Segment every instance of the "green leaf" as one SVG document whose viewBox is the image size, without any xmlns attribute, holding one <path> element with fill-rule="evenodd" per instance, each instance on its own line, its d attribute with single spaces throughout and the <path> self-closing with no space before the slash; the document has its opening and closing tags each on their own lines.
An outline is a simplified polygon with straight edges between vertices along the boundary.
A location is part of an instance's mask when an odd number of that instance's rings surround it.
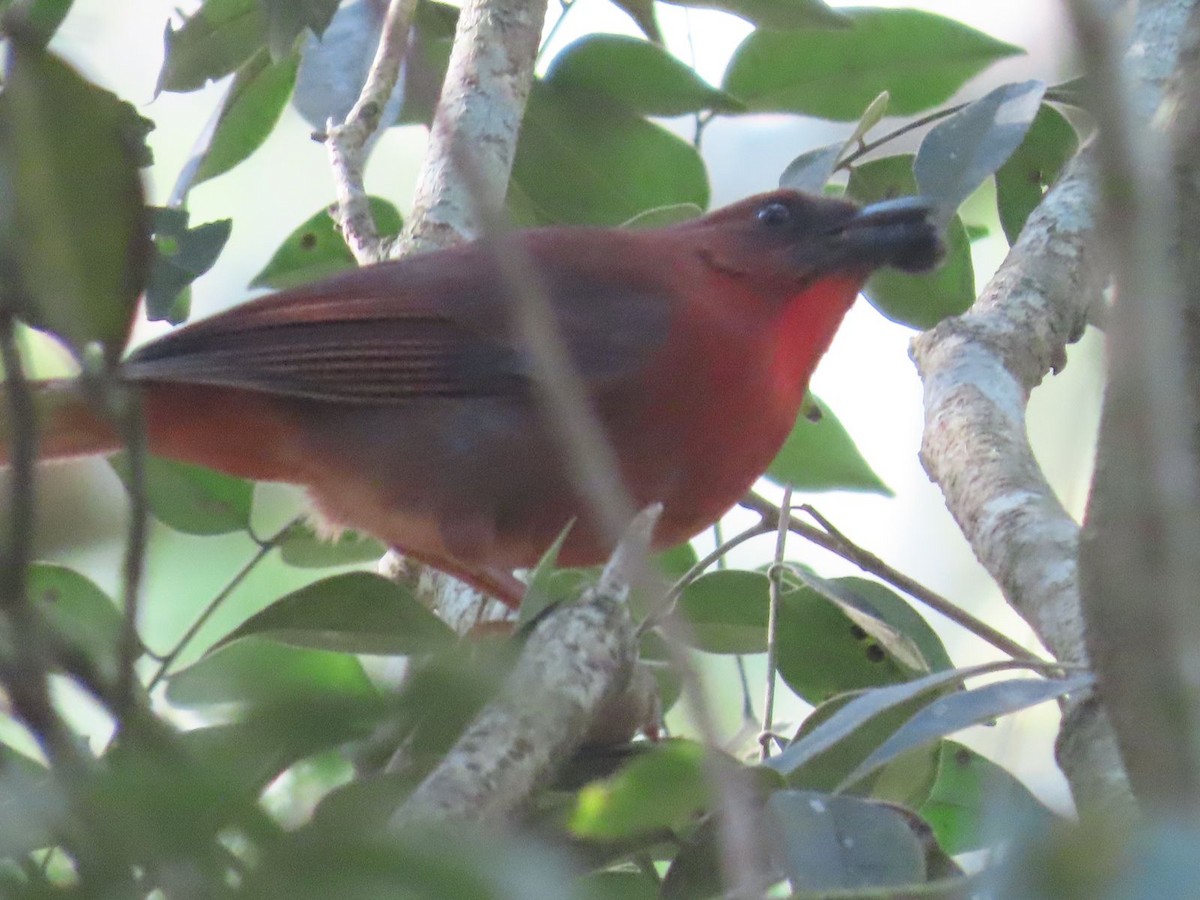
<svg viewBox="0 0 1200 900">
<path fill-rule="evenodd" d="M 867 725 L 878 717 L 891 714 L 897 709 L 922 707 L 966 679 L 999 670 L 997 664 L 984 664 L 973 667 L 936 672 L 903 683 L 886 685 L 861 692 L 800 740 L 795 741 L 782 753 L 767 762 L 770 767 L 788 775 Z"/>
<path fill-rule="evenodd" d="M 942 761 L 938 777 L 930 797 L 920 808 L 920 814 L 932 827 L 940 845 L 950 854 L 959 854 L 993 846 L 1006 839 L 1011 824 L 1020 823 L 1022 828 L 1049 826 L 1057 817 L 1018 779 L 1002 767 L 962 744 L 948 740 L 943 742 Z"/>
<path fill-rule="evenodd" d="M 886 317 L 901 324 L 923 329 L 929 328 L 945 317 L 964 313 L 975 300 L 974 273 L 969 241 L 960 219 L 956 215 L 945 227 L 946 254 L 941 267 L 930 273 L 917 275 L 882 269 L 873 275 L 864 289 L 864 296 Z M 916 193 L 916 183 L 912 171 L 912 155 L 899 155 L 876 160 L 854 167 L 846 190 L 849 197 L 863 204 Z"/>
<path fill-rule="evenodd" d="M 908 808 L 917 808 L 930 797 L 939 771 L 940 747 L 936 745 L 917 749 L 892 761 L 880 770 L 846 785 L 847 775 L 883 743 L 927 701 L 918 697 L 870 719 L 822 752 L 810 757 L 787 773 L 786 782 L 794 788 L 832 792 L 840 790 L 854 795 L 897 803 Z M 792 739 L 793 745 L 801 742 L 819 726 L 864 692 L 856 691 L 838 695 L 819 705 L 804 721 Z"/>
<path fill-rule="evenodd" d="M 42 563 L 30 565 L 28 588 L 30 599 L 59 638 L 85 655 L 97 669 L 103 678 L 110 679 L 117 677 L 119 667 L 118 648 L 123 630 L 123 616 L 114 603 L 98 586 L 81 574 L 64 566 Z"/>
<path fill-rule="evenodd" d="M 560 532 L 550 546 L 545 550 L 535 566 L 530 571 L 527 579 L 528 587 L 518 610 L 518 623 L 522 626 L 526 626 L 558 601 L 565 598 L 559 593 L 560 587 L 552 582 L 560 580 L 554 578 L 557 568 L 557 560 L 562 547 L 576 524 L 573 518 Z"/>
<path fill-rule="evenodd" d="M 846 143 L 839 141 L 805 152 L 792 160 L 781 175 L 778 186 L 809 193 L 820 193 L 832 175 Z"/>
<path fill-rule="evenodd" d="M 883 118 L 887 114 L 891 98 L 890 92 L 885 90 L 873 99 L 863 112 L 854 130 L 844 143 L 847 147 L 863 140 L 869 131 L 877 125 Z"/>
<path fill-rule="evenodd" d="M 1041 104 L 1046 83 L 1036 80 L 1003 85 L 935 125 L 923 139 L 913 162 L 913 170 L 921 196 L 935 202 L 947 215 L 958 208 L 985 180 L 999 169 L 1023 141 Z"/>
<path fill-rule="evenodd" d="M 688 572 L 699 561 L 699 557 L 690 542 L 685 542 L 652 556 L 651 560 L 667 579 L 678 579 Z"/>
<path fill-rule="evenodd" d="M 661 45 L 663 40 L 655 13 L 654 0 L 613 0 L 614 5 L 621 9 L 630 16 L 647 39 Z"/>
<path fill-rule="evenodd" d="M 769 798 L 767 806 L 776 827 L 768 830 L 774 840 L 774 856 L 790 880 L 793 890 L 828 892 L 916 884 L 926 881 L 924 853 L 917 837 L 899 812 L 886 806 L 855 798 L 804 791 L 778 791 Z"/>
<path fill-rule="evenodd" d="M 181 295 L 192 282 L 211 268 L 224 248 L 232 229 L 232 219 L 218 220 L 188 229 L 187 224 L 189 215 L 186 210 L 174 208 L 153 208 L 155 253 L 145 293 L 146 313 L 150 321 L 167 320 L 176 325 L 187 318 L 190 303 L 181 302 Z"/>
<path fill-rule="evenodd" d="M 47 768 L 4 744 L 0 744 L 0 858 L 20 858 L 32 851 L 57 845 L 70 820 L 70 805 L 61 779 L 55 777 Z M 24 896 L 16 893 L 11 896 Z"/>
<path fill-rule="evenodd" d="M 250 282 L 250 286 L 284 289 L 315 280 L 355 266 L 355 260 L 328 211 L 323 209 L 308 219 L 291 233 L 275 252 L 265 266 Z M 372 197 L 368 200 L 380 234 L 396 234 L 403 227 L 400 215 L 392 204 L 379 198 Z"/>
<path fill-rule="evenodd" d="M 851 576 L 831 580 L 836 585 L 843 600 L 887 623 L 901 632 L 913 641 L 931 671 L 953 669 L 953 663 L 940 637 L 927 620 L 899 595 L 880 583 L 863 578 Z"/>
<path fill-rule="evenodd" d="M 247 530 L 249 526 L 253 493 L 253 483 L 202 467 L 169 459 L 151 456 L 146 461 L 145 489 L 150 510 L 161 522 L 174 530 L 193 535 L 216 535 Z M 109 464 L 128 486 L 129 472 L 127 457 L 123 454 L 109 458 Z"/>
<path fill-rule="evenodd" d="M 863 459 L 850 435 L 824 403 L 814 396 L 809 396 L 820 411 L 819 420 L 813 421 L 803 414 L 798 417 L 791 433 L 766 472 L 766 477 L 779 484 L 790 483 L 801 491 L 838 490 L 866 491 L 892 496 L 892 492 Z"/>
<path fill-rule="evenodd" d="M 587 785 L 578 794 L 567 826 L 579 837 L 606 840 L 628 837 L 658 828 L 682 828 L 709 803 L 710 792 L 703 764 L 704 748 L 691 741 L 673 740 L 659 744 L 653 751 L 640 755 L 612 778 Z"/>
<path fill-rule="evenodd" d="M 259 0 L 266 18 L 267 43 L 272 59 L 278 61 L 290 54 L 301 32 L 307 28 L 319 37 L 324 32 L 338 7 L 338 0 Z"/>
<path fill-rule="evenodd" d="M 327 701 L 314 703 L 307 698 L 294 698 L 289 703 L 256 707 L 244 718 L 231 722 L 192 729 L 182 734 L 181 743 L 195 758 L 218 776 L 229 793 L 256 797 L 276 776 L 301 759 L 369 736 L 373 726 L 377 724 L 382 705 L 378 697 L 363 702 Z"/>
<path fill-rule="evenodd" d="M 418 601 L 410 591 L 398 583 L 369 572 L 350 572 L 323 579 L 282 597 L 251 617 L 219 642 L 219 647 L 249 636 L 269 639 L 293 646 L 350 653 L 406 655 L 429 650 L 453 642 L 454 632 Z"/>
<path fill-rule="evenodd" d="M 1057 698 L 1065 694 L 1086 689 L 1095 682 L 1091 674 L 1062 679 L 1014 679 L 988 684 L 976 689 L 958 692 L 940 698 L 918 712 L 854 770 L 846 779 L 850 782 L 858 780 L 903 753 L 972 725 L 981 724 L 1010 713 Z"/>
<path fill-rule="evenodd" d="M 126 341 L 149 265 L 150 247 L 139 165 L 145 156 L 143 119 L 126 103 L 90 83 L 56 57 L 14 35 L 9 42 L 8 74 L 0 110 L 0 163 L 4 182 L 0 184 L 0 268 L 12 270 L 26 306 L 22 316 L 32 325 L 50 331 L 68 343 L 78 355 L 89 342 L 101 342 L 109 361 L 114 363 Z"/>
<path fill-rule="evenodd" d="M 358 659 L 350 654 L 294 647 L 259 638 L 250 637 L 222 646 L 193 664 L 169 676 L 166 695 L 169 701 L 177 706 L 192 707 L 230 703 L 249 705 L 289 702 L 307 698 L 311 702 L 331 699 L 369 701 L 377 696 Z"/>
<path fill-rule="evenodd" d="M 165 46 L 164 61 L 155 91 L 187 92 L 196 90 L 235 71 L 265 46 L 267 23 L 259 0 L 205 0 L 204 4 L 177 29 L 167 26 L 164 37 Z"/>
<path fill-rule="evenodd" d="M 854 27 L 837 31 L 775 31 L 760 29 L 751 33 L 734 54 L 724 78 L 723 89 L 747 103 L 752 110 L 794 112 L 832 120 L 851 121 L 885 89 L 890 93 L 889 112 L 894 115 L 912 115 L 944 102 L 969 79 L 997 60 L 1023 52 L 1020 48 L 1002 42 L 951 19 L 918 10 L 861 8 L 844 12 Z"/>
<path fill-rule="evenodd" d="M 731 654 L 765 653 L 770 584 L 767 577 L 761 573 L 728 569 L 707 573 L 698 577 L 685 588 L 679 600 L 679 608 L 690 624 L 695 647 L 712 653 Z"/>
<path fill-rule="evenodd" d="M 43 47 L 50 41 L 71 9 L 73 0 L 26 0 L 20 3 L 13 0 L 3 0 L 0 4 L 0 13 L 5 17 L 4 26 L 6 31 L 20 33 L 23 39 L 32 44 Z"/>
<path fill-rule="evenodd" d="M 647 210 L 686 202 L 707 208 L 709 194 L 706 169 L 693 145 L 628 111 L 601 104 L 580 104 L 572 92 L 557 90 L 539 81 L 531 93 L 514 165 L 509 202 L 521 224 L 592 224 L 616 226 Z"/>
<path fill-rule="evenodd" d="M 294 55 L 273 63 L 266 51 L 260 51 L 239 70 L 223 100 L 216 125 L 208 143 L 188 165 L 197 167 L 187 187 L 191 187 L 224 173 L 246 159 L 266 141 L 279 119 L 290 95 L 296 78 L 299 57 Z"/>
<path fill-rule="evenodd" d="M 832 8 L 820 0 L 664 0 L 670 4 L 694 8 L 717 9 L 732 13 L 761 28 L 785 30 L 796 29 L 844 29 L 852 27 L 852 21 L 846 14 Z"/>
<path fill-rule="evenodd" d="M 912 677 L 914 670 L 889 650 L 888 645 L 865 629 L 842 608 L 808 587 L 799 587 L 789 576 L 781 597 L 779 615 L 779 645 L 778 662 L 780 675 L 792 690 L 810 703 L 820 703 L 836 694 L 860 688 L 903 682 Z"/>
<path fill-rule="evenodd" d="M 1065 117 L 1050 105 L 1042 104 L 1024 140 L 1008 160 L 996 173 L 997 206 L 1001 223 L 1009 243 L 1015 242 L 1029 215 L 1040 203 L 1046 189 L 1053 184 L 1065 165 L 1076 153 L 1079 142 L 1075 129 Z"/>
<path fill-rule="evenodd" d="M 545 77 L 545 82 L 555 90 L 575 91 L 581 103 L 607 101 L 640 115 L 657 116 L 673 116 L 710 109 L 722 112 L 736 112 L 745 108 L 740 101 L 709 85 L 690 68 L 659 45 L 631 37 L 607 34 L 592 34 L 575 41 L 555 57 Z"/>
<path fill-rule="evenodd" d="M 317 534 L 310 524 L 304 523 L 292 527 L 279 544 L 281 558 L 286 564 L 299 568 L 326 568 L 377 561 L 385 554 L 386 548 L 381 542 L 369 536 L 352 531 L 343 531 L 336 537 L 327 538 Z"/>
</svg>

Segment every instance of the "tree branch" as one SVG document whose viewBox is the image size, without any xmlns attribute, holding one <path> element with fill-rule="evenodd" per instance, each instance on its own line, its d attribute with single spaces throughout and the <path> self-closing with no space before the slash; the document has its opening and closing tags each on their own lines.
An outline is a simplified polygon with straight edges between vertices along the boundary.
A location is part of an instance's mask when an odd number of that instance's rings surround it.
<svg viewBox="0 0 1200 900">
<path fill-rule="evenodd" d="M 1090 105 L 1099 124 L 1096 141 L 1100 203 L 1099 236 L 1115 270 L 1116 297 L 1107 328 L 1109 377 L 1101 423 L 1097 464 L 1080 557 L 1087 644 L 1099 679 L 1099 694 L 1110 717 L 1134 792 L 1150 811 L 1195 817 L 1200 810 L 1200 704 L 1191 661 L 1200 638 L 1200 612 L 1194 598 L 1200 576 L 1200 484 L 1191 434 L 1197 411 L 1185 384 L 1182 294 L 1176 255 L 1178 224 L 1167 141 L 1145 110 L 1136 110 L 1116 61 L 1112 31 L 1106 11 L 1094 0 L 1073 0 L 1070 6 L 1081 54 L 1089 73 Z M 1178 26 L 1191 46 L 1174 82 L 1190 93 L 1200 39 L 1200 12 L 1193 2 L 1191 27 Z M 1166 106 L 1182 98 L 1172 92 Z M 1184 132 L 1175 141 L 1196 139 Z"/>
<path fill-rule="evenodd" d="M 1024 421 L 1029 393 L 1047 373 L 1066 364 L 1065 344 L 1075 341 L 1101 306 L 1107 268 L 1090 243 L 1093 224 L 1093 147 L 1089 146 L 1075 159 L 1026 224 L 1007 259 L 971 309 L 915 338 L 912 351 L 925 388 L 925 426 L 920 457 L 930 476 L 941 488 L 948 506 L 980 561 L 1000 585 L 1004 595 L 1057 657 L 1067 663 L 1086 663 L 1077 571 L 1078 527 L 1059 503 L 1031 452 Z M 1172 65 L 1188 2 L 1181 0 L 1140 3 L 1128 67 L 1139 88 L 1137 107 L 1143 117 L 1153 110 Z M 1119 774 L 1099 771 L 1115 758 L 1110 738 L 1084 746 L 1065 734 L 1058 757 L 1081 808 L 1129 802 Z M 1077 715 L 1068 715 L 1068 721 L 1092 731 Z M 1079 757 L 1064 757 L 1066 746 L 1083 752 Z"/>
<path fill-rule="evenodd" d="M 495 823 L 511 815 L 580 745 L 606 702 L 624 693 L 637 660 L 635 629 L 626 601 L 632 582 L 642 567 L 661 507 L 652 507 L 636 516 L 597 584 L 578 601 L 553 608 L 533 630 L 501 695 L 484 709 L 441 762 L 394 815 L 389 826 L 395 831 L 415 821 L 468 821 Z"/>
</svg>

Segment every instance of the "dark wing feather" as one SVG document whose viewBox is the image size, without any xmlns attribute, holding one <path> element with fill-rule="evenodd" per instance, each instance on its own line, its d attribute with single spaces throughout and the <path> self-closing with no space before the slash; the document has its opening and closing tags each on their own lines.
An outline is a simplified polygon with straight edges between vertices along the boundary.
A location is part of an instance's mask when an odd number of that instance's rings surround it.
<svg viewBox="0 0 1200 900">
<path fill-rule="evenodd" d="M 126 372 L 134 379 L 226 386 L 306 398 L 368 404 L 392 402 L 426 396 L 472 396 L 519 393 L 529 390 L 529 368 L 508 324 L 508 302 L 501 279 L 485 250 L 475 244 L 345 273 L 293 290 L 256 300 L 178 330 L 135 351 L 126 362 Z M 605 382 L 640 370 L 648 356 L 665 339 L 670 307 L 649 285 L 629 286 L 595 263 L 605 254 L 588 253 L 582 263 L 572 266 L 554 246 L 556 235 L 546 233 L 528 243 L 576 366 L 587 382 Z"/>
</svg>

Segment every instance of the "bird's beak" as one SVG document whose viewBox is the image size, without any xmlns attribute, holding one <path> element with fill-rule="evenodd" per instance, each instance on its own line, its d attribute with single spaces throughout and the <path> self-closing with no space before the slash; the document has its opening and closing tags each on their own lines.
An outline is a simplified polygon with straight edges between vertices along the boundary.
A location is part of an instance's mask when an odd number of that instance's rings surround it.
<svg viewBox="0 0 1200 900">
<path fill-rule="evenodd" d="M 945 248 L 935 218 L 933 205 L 921 197 L 903 197 L 883 201 L 862 207 L 850 218 L 840 223 L 833 236 L 848 246 L 865 261 L 877 266 L 889 265 L 910 272 L 922 272 L 934 268 L 944 256 Z"/>
</svg>

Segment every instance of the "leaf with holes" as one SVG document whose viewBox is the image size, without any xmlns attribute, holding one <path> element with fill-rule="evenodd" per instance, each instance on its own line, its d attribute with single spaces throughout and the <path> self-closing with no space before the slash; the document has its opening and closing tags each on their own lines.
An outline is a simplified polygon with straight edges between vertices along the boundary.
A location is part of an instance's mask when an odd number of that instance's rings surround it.
<svg viewBox="0 0 1200 900">
<path fill-rule="evenodd" d="M 1000 220 L 1005 234 L 1010 244 L 1015 242 L 1029 215 L 1040 203 L 1046 191 L 1078 149 L 1079 139 L 1073 125 L 1052 106 L 1042 104 L 1023 142 L 996 174 L 996 199 Z"/>
<path fill-rule="evenodd" d="M 321 210 L 295 229 L 284 241 L 250 283 L 250 287 L 284 289 L 319 279 L 354 266 L 355 260 L 327 210 Z M 397 234 L 402 226 L 402 220 L 394 205 L 383 199 L 371 197 L 368 202 L 380 234 Z"/>
<path fill-rule="evenodd" d="M 778 484 L 791 484 L 801 491 L 844 490 L 871 492 L 891 496 L 892 492 L 862 457 L 853 440 L 837 418 L 822 401 L 810 394 L 810 399 L 818 411 L 817 417 L 803 414 L 798 417 L 792 431 L 766 472 L 767 477 Z"/>
</svg>

